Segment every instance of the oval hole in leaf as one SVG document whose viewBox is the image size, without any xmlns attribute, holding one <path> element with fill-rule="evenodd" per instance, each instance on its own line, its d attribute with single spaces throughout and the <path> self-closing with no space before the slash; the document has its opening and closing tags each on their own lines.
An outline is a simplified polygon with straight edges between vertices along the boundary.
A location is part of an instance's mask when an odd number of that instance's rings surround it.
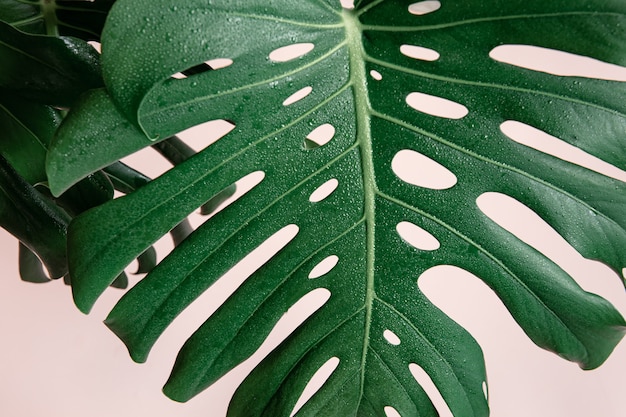
<svg viewBox="0 0 626 417">
<path fill-rule="evenodd" d="M 194 66 L 186 70 L 173 74 L 171 78 L 180 79 L 184 79 L 188 77 L 210 71 L 221 69 L 232 65 L 233 60 L 228 58 L 216 58 L 204 62 L 200 64 Z"/>
<path fill-rule="evenodd" d="M 416 225 L 406 221 L 404 221 L 397 224 L 396 230 L 403 240 L 417 249 L 427 251 L 432 251 L 438 249 L 440 246 L 440 242 L 431 234 L 427 231 Z"/>
<path fill-rule="evenodd" d="M 479 208 L 483 213 L 501 227 L 514 235 L 519 239 L 537 250 L 557 264 L 575 280 L 581 288 L 588 292 L 601 295 L 610 300 L 612 296 L 607 287 L 615 285 L 621 287 L 621 283 L 611 280 L 597 279 L 601 276 L 609 276 L 608 267 L 598 262 L 594 262 L 584 258 L 555 230 L 544 220 L 531 209 L 517 200 L 507 195 L 496 192 L 487 192 L 479 196 L 476 201 Z M 589 268 L 595 269 L 594 273 L 589 273 Z"/>
<path fill-rule="evenodd" d="M 309 52 L 314 49 L 314 43 L 298 43 L 281 47 L 274 50 L 269 54 L 269 59 L 275 62 L 285 62 L 301 57 Z"/>
<path fill-rule="evenodd" d="M 340 2 L 343 8 L 349 10 L 354 9 L 354 0 L 340 0 Z"/>
<path fill-rule="evenodd" d="M 383 77 L 382 76 L 379 72 L 375 70 L 371 70 L 370 72 L 370 76 L 375 80 L 379 81 L 382 80 Z"/>
<path fill-rule="evenodd" d="M 619 180 L 626 181 L 626 171 L 620 169 L 556 137 L 550 135 L 545 132 L 523 123 L 509 120 L 501 124 L 500 129 L 505 135 L 514 141 L 542 152 L 573 163 Z"/>
<path fill-rule="evenodd" d="M 416 15 L 423 15 L 431 13 L 437 10 L 441 7 L 441 3 L 438 1 L 422 1 L 415 3 L 411 4 L 408 8 L 409 13 Z"/>
<path fill-rule="evenodd" d="M 439 413 L 439 417 L 454 417 L 448 406 L 439 391 L 426 371 L 420 366 L 414 363 L 409 363 L 409 370 L 415 379 L 424 390 Z"/>
<path fill-rule="evenodd" d="M 438 190 L 449 189 L 457 183 L 457 178 L 452 172 L 439 163 L 424 155 L 412 150 L 405 149 L 398 152 L 394 157 L 391 164 L 393 172 L 403 181 L 413 185 Z"/>
<path fill-rule="evenodd" d="M 440 58 L 440 54 L 436 51 L 428 48 L 412 45 L 407 45 L 405 44 L 400 47 L 400 52 L 404 55 L 411 58 L 420 60 L 429 61 L 435 61 Z"/>
<path fill-rule="evenodd" d="M 592 78 L 619 81 L 626 81 L 626 67 L 612 64 L 588 57 L 558 50 L 528 45 L 509 45 L 499 45 L 490 51 L 489 56 L 496 61 L 524 68 L 560 76 L 570 76 Z"/>
<path fill-rule="evenodd" d="M 483 393 L 485 397 L 485 398 L 487 401 L 489 397 L 488 392 L 488 387 L 486 381 L 483 381 L 482 385 Z"/>
<path fill-rule="evenodd" d="M 462 104 L 440 97 L 418 92 L 412 92 L 406 97 L 406 101 L 409 106 L 418 111 L 434 116 L 451 119 L 460 119 L 466 116 L 470 111 Z"/>
<path fill-rule="evenodd" d="M 284 100 L 283 105 L 284 106 L 288 106 L 297 102 L 308 96 L 312 91 L 312 87 L 310 85 L 299 90 Z"/>
<path fill-rule="evenodd" d="M 396 409 L 390 406 L 386 406 L 385 405 L 384 410 L 386 417 L 402 417 Z"/>
<path fill-rule="evenodd" d="M 399 345 L 401 342 L 400 338 L 393 332 L 388 329 L 383 332 L 383 336 L 386 340 L 389 343 L 393 345 Z"/>
<path fill-rule="evenodd" d="M 233 60 L 228 58 L 215 58 L 217 59 L 212 59 L 204 62 L 208 65 L 214 70 L 216 70 L 225 68 L 233 64 Z"/>
<path fill-rule="evenodd" d="M 310 379 L 295 405 L 293 410 L 290 415 L 290 417 L 294 416 L 306 403 L 324 384 L 336 369 L 341 361 L 336 357 L 332 357 L 320 367 Z"/>
<path fill-rule="evenodd" d="M 322 125 L 321 125 L 316 128 L 308 134 L 305 140 L 304 146 L 307 150 L 316 148 L 324 145 L 330 141 L 334 137 L 335 133 L 335 129 L 333 125 L 327 123 Z"/>
<path fill-rule="evenodd" d="M 194 126 L 178 133 L 177 136 L 193 149 L 198 152 L 221 139 L 233 130 L 236 126 L 231 122 L 221 119 L 213 120 Z"/>
<path fill-rule="evenodd" d="M 331 271 L 337 264 L 339 260 L 338 256 L 332 255 L 327 257 L 317 264 L 310 272 L 308 276 L 309 279 L 315 279 L 325 275 Z"/>
<path fill-rule="evenodd" d="M 327 181 L 316 189 L 309 197 L 309 201 L 315 203 L 322 201 L 332 194 L 335 191 L 339 184 L 337 179 L 334 178 Z"/>
</svg>

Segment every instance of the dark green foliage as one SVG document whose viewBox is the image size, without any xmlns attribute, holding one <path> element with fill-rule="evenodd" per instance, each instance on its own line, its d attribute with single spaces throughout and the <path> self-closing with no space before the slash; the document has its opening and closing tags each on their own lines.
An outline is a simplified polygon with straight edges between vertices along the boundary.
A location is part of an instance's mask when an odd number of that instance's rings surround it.
<svg viewBox="0 0 626 417">
<path fill-rule="evenodd" d="M 585 257 L 603 262 L 619 274 L 626 265 L 626 184 L 511 141 L 499 128 L 508 119 L 534 126 L 622 169 L 626 168 L 624 83 L 578 77 L 566 78 L 504 64 L 488 56 L 498 45 L 521 44 L 560 50 L 620 65 L 626 65 L 626 3 L 621 0 L 442 1 L 439 10 L 422 15 L 408 12 L 414 1 L 390 0 L 357 1 L 352 11 L 331 0 L 119 0 L 112 8 L 102 32 L 102 85 L 95 82 L 66 95 L 72 108 L 57 130 L 61 115 L 47 107 L 32 121 L 34 135 L 12 128 L 34 148 L 41 137 L 50 191 L 71 219 L 68 229 L 67 253 L 74 300 L 81 311 L 88 312 L 107 286 L 123 284 L 123 270 L 136 258 L 145 277 L 122 297 L 105 322 L 125 342 L 133 359 L 142 363 L 165 328 L 194 300 L 263 241 L 288 226 L 295 236 L 283 249 L 250 276 L 184 344 L 164 390 L 172 399 L 186 402 L 250 356 L 289 308 L 313 290 L 327 295 L 329 299 L 266 358 L 239 387 L 228 414 L 232 416 L 289 416 L 311 375 L 332 357 L 340 363 L 321 389 L 298 411 L 298 416 L 385 416 L 384 406 L 392 406 L 403 416 L 436 416 L 436 410 L 409 370 L 409 364 L 417 364 L 429 374 L 456 417 L 488 415 L 483 354 L 471 335 L 432 304 L 416 284 L 422 273 L 437 265 L 455 265 L 480 277 L 498 296 L 535 344 L 589 369 L 600 366 L 623 336 L 626 322 L 608 301 L 584 291 L 554 262 L 501 227 L 479 210 L 476 200 L 487 191 L 509 195 L 536 212 Z M 443 189 L 422 188 L 401 180 L 390 164 L 403 149 L 423 154 L 454 173 L 457 184 Z M 226 136 L 197 154 L 173 135 L 199 124 L 222 118 L 236 127 Z M 153 181 L 118 160 L 151 145 L 176 166 Z M 235 192 L 237 180 L 260 170 L 265 174 L 261 183 L 192 232 L 184 219 L 198 208 L 211 213 Z M 467 114 L 452 118 L 438 117 L 412 109 L 405 99 L 416 91 L 463 104 Z M 440 245 L 435 249 L 419 249 L 405 241 L 395 228 L 404 221 L 427 231 Z M 41 161 L 33 167 L 10 145 L 3 154 L 23 176 L 42 182 Z M 284 62 L 269 57 L 273 50 L 289 45 L 311 43 L 312 50 Z M 151 245 L 171 231 L 177 247 L 157 266 Z M 439 52 L 435 60 L 417 60 L 400 52 L 401 45 L 415 45 Z M 334 127 L 332 140 L 320 147 L 308 135 L 325 123 Z M 0 2 L 7 6 L 0 16 L 30 16 L 38 11 L 15 2 Z M 321 202 L 310 198 L 314 191 L 333 178 L 339 186 Z M 321 277 L 309 278 L 312 268 L 333 255 L 339 261 Z M 20 257 L 33 281 L 43 280 L 28 250 Z M 19 87 L 23 99 L 55 105 L 45 94 Z M 290 105 L 284 101 L 301 89 L 309 94 Z M 388 329 L 402 341 L 393 345 L 383 336 Z M 210 64 L 219 58 L 233 60 L 224 69 Z M 99 21 L 89 21 L 87 33 L 99 33 Z M 112 200 L 113 187 L 127 195 Z M 78 210 L 60 203 L 70 198 Z M 62 38 L 45 38 L 54 46 Z M 96 75 L 100 64 L 89 64 Z"/>
</svg>

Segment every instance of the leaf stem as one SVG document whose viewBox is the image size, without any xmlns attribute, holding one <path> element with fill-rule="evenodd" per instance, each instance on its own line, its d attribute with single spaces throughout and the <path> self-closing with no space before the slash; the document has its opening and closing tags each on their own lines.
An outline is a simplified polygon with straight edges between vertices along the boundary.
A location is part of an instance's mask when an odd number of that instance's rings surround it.
<svg viewBox="0 0 626 417">
<path fill-rule="evenodd" d="M 45 24 L 46 30 L 46 34 L 50 36 L 59 36 L 58 25 L 58 20 L 56 14 L 56 5 L 55 0 L 40 0 L 39 4 L 40 4 Z"/>
</svg>

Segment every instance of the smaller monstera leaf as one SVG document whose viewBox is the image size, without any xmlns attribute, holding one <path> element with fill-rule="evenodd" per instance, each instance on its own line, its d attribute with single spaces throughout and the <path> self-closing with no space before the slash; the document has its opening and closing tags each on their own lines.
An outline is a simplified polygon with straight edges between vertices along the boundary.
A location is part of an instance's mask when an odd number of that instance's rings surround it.
<svg viewBox="0 0 626 417">
<path fill-rule="evenodd" d="M 47 176 L 45 170 L 46 153 L 53 136 L 61 121 L 61 115 L 59 111 L 48 106 L 31 102 L 6 94 L 0 94 L 0 125 L 2 129 L 2 137 L 0 141 L 0 152 L 22 177 L 32 185 L 47 182 Z"/>
<path fill-rule="evenodd" d="M 286 310 L 312 291 L 323 291 L 328 299 L 245 379 L 228 409 L 231 416 L 288 416 L 314 371 L 333 358 L 339 363 L 322 387 L 295 415 L 383 416 L 388 405 L 403 415 L 437 415 L 434 407 L 409 370 L 413 363 L 426 370 L 456 417 L 487 416 L 488 408 L 483 389 L 485 373 L 481 350 L 470 335 L 431 303 L 416 284 L 424 272 L 437 265 L 454 265 L 475 274 L 494 290 L 529 337 L 538 345 L 588 369 L 600 365 L 623 336 L 626 322 L 609 302 L 580 288 L 558 265 L 490 220 L 478 207 L 477 198 L 490 191 L 511 196 L 538 213 L 580 253 L 620 271 L 626 264 L 626 184 L 511 141 L 500 129 L 505 120 L 515 120 L 543 130 L 621 168 L 626 168 L 624 83 L 582 78 L 565 78 L 515 67 L 490 59 L 489 52 L 501 44 L 526 44 L 565 51 L 626 65 L 626 32 L 606 28 L 626 26 L 626 3 L 620 0 L 524 1 L 484 0 L 436 3 L 442 7 L 427 14 L 410 0 L 356 1 L 354 9 L 342 9 L 338 1 L 162 0 L 118 0 L 103 33 L 103 75 L 107 88 L 92 93 L 59 130 L 58 148 L 96 156 L 79 169 L 63 164 L 61 150 L 51 152 L 49 160 L 52 188 L 60 191 L 111 159 L 209 120 L 230 120 L 236 127 L 219 141 L 132 193 L 82 214 L 69 227 L 70 266 L 75 303 L 85 313 L 127 264 L 196 209 L 251 173 L 264 172 L 261 183 L 199 227 L 119 301 L 105 322 L 125 342 L 134 360 L 144 362 L 157 338 L 182 310 L 268 237 L 288 228 L 293 237 L 273 258 L 249 276 L 183 346 L 164 391 L 181 402 L 203 390 L 254 353 Z M 391 164 L 400 151 L 423 155 L 454 174 L 455 182 L 442 190 L 407 183 L 394 172 Z M 435 96 L 461 105 L 466 112 L 451 119 L 419 111 L 406 100 L 417 95 Z M 396 227 L 407 222 L 429 234 L 439 245 L 427 248 L 416 247 L 402 237 Z M 182 78 L 173 76 L 216 59 L 228 60 L 231 65 Z M 405 44 L 438 52 L 435 60 L 422 60 L 402 54 Z M 295 44 L 304 50 L 288 59 L 276 58 L 272 52 Z M 325 141 L 316 142 L 313 133 L 323 127 L 330 129 Z M 325 261 L 335 262 L 324 275 L 312 274 Z M 106 119 L 100 124 L 91 112 L 106 108 Z M 327 183 L 334 186 L 320 198 L 317 193 Z M 386 332 L 392 332 L 400 343 L 390 343 Z"/>
<path fill-rule="evenodd" d="M 95 49 L 84 41 L 74 38 L 26 34 L 0 20 L 0 59 L 2 63 L 0 67 L 0 90 L 2 94 L 17 95 L 25 99 L 40 103 L 63 107 L 69 107 L 84 91 L 102 86 L 99 56 Z"/>
<path fill-rule="evenodd" d="M 36 34 L 46 34 L 50 35 L 57 34 L 64 36 L 72 36 L 89 41 L 92 40 L 99 41 L 107 15 L 115 0 L 44 0 L 37 2 L 25 2 L 18 0 L 0 0 L 0 20 L 7 22 L 21 31 Z"/>
<path fill-rule="evenodd" d="M 36 253 L 46 267 L 51 278 L 59 278 L 67 273 L 66 240 L 66 232 L 71 217 L 38 191 L 21 176 L 15 170 L 4 157 L 0 155 L 0 226 L 19 239 L 22 244 L 26 246 L 29 251 Z M 34 277 L 38 276 L 36 262 L 28 253 L 22 253 L 27 259 L 22 267 L 31 271 L 28 275 Z"/>
</svg>

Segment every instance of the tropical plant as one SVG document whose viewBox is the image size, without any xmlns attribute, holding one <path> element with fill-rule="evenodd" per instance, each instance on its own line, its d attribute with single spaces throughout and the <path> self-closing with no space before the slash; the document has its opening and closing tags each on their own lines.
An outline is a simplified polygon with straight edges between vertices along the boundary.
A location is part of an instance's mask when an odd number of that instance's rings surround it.
<svg viewBox="0 0 626 417">
<path fill-rule="evenodd" d="M 233 416 L 283 416 L 291 413 L 310 377 L 324 364 L 334 360 L 335 370 L 296 415 L 339 416 L 383 416 L 393 407 L 401 416 L 436 415 L 436 410 L 410 369 L 418 365 L 431 377 L 455 417 L 488 415 L 483 354 L 472 337 L 428 300 L 417 284 L 420 275 L 438 265 L 453 265 L 479 276 L 498 296 L 534 343 L 590 370 L 602 364 L 625 333 L 626 322 L 609 302 L 580 288 L 561 267 L 499 225 L 482 211 L 476 201 L 490 192 L 509 196 L 536 212 L 585 257 L 605 263 L 620 275 L 626 264 L 626 184 L 509 139 L 502 127 L 509 120 L 532 126 L 622 169 L 626 168 L 624 83 L 580 77 L 561 77 L 500 62 L 489 55 L 501 45 L 529 45 L 572 53 L 619 65 L 626 64 L 626 3 L 622 0 L 505 0 L 447 1 L 363 0 L 343 8 L 338 0 L 150 0 L 38 1 L 0 0 L 0 118 L 5 135 L 1 150 L 2 225 L 21 240 L 20 266 L 24 280 L 37 281 L 66 277 L 79 310 L 87 313 L 108 285 L 126 286 L 124 270 L 136 257 L 146 276 L 122 297 L 105 322 L 124 341 L 134 361 L 145 362 L 153 344 L 178 314 L 253 249 L 282 229 L 291 238 L 270 260 L 252 273 L 183 346 L 163 391 L 174 400 L 187 401 L 250 356 L 289 307 L 313 291 L 323 293 L 327 301 L 254 369 L 236 392 L 228 412 Z M 174 134 L 214 119 L 228 122 L 231 132 L 196 154 Z M 123 157 L 152 145 L 176 166 L 153 180 L 120 162 Z M 253 174 L 260 183 L 192 231 L 185 219 L 199 207 L 210 214 L 235 191 L 239 180 Z M 445 185 L 432 187 L 391 167 L 400 158 L 409 158 L 416 168 L 429 163 L 449 178 Z M 158 266 L 152 244 L 171 231 L 176 248 Z M 434 97 L 458 112 L 437 114 L 420 103 Z M 102 40 L 101 56 L 86 42 Z M 416 243 L 403 228 L 427 237 Z M 125 195 L 114 199 L 114 189 Z"/>
</svg>

